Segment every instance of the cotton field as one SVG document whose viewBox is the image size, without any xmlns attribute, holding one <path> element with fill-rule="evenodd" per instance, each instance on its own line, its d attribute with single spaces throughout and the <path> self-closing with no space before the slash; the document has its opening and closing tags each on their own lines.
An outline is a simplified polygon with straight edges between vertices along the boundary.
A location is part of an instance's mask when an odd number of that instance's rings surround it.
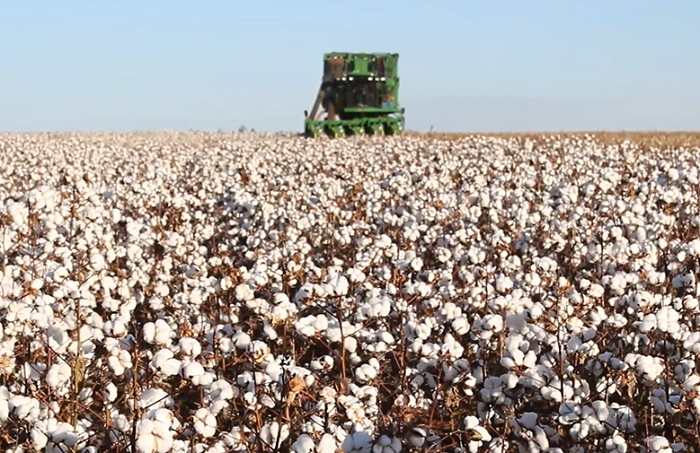
<svg viewBox="0 0 700 453">
<path fill-rule="evenodd" d="M 190 133 L 173 134 L 0 134 L 0 440 L 3 451 L 187 453 L 262 452 L 325 453 L 476 452 L 563 453 L 700 452 L 700 288 L 696 275 L 700 266 L 700 148 L 604 145 L 591 136 L 524 138 L 467 137 L 454 141 L 415 137 L 309 140 L 291 136 Z"/>
</svg>

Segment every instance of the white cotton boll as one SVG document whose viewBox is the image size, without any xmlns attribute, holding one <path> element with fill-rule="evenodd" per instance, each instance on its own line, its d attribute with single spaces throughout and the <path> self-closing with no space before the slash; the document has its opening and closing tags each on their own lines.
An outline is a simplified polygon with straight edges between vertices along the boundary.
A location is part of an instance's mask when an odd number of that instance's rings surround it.
<svg viewBox="0 0 700 453">
<path fill-rule="evenodd" d="M 696 353 L 700 353 L 700 332 L 693 332 L 683 341 L 683 348 L 691 352 Z"/>
<path fill-rule="evenodd" d="M 538 414 L 533 412 L 524 412 L 520 418 L 518 418 L 518 422 L 523 426 L 528 429 L 533 430 L 536 425 L 538 420 Z"/>
<path fill-rule="evenodd" d="M 103 396 L 106 400 L 110 402 L 114 402 L 116 399 L 118 395 L 118 390 L 115 384 L 111 382 L 109 382 L 105 387 L 103 391 Z"/>
<path fill-rule="evenodd" d="M 266 337 L 271 340 L 276 340 L 278 337 L 277 331 L 275 329 L 269 322 L 266 318 L 264 322 L 263 332 Z"/>
<path fill-rule="evenodd" d="M 663 436 L 651 436 L 647 438 L 647 443 L 652 453 L 670 453 L 673 451 L 667 438 Z"/>
<path fill-rule="evenodd" d="M 538 359 L 537 354 L 533 351 L 531 350 L 526 353 L 524 358 L 523 359 L 523 364 L 526 368 L 531 369 L 535 368 Z"/>
<path fill-rule="evenodd" d="M 416 448 L 421 448 L 425 443 L 427 436 L 427 432 L 423 428 L 417 427 L 411 430 L 408 435 L 408 439 L 411 445 Z"/>
<path fill-rule="evenodd" d="M 231 277 L 230 276 L 226 276 L 220 280 L 219 285 L 221 290 L 226 291 L 233 287 L 233 281 Z"/>
<path fill-rule="evenodd" d="M 558 402 L 562 402 L 562 397 L 560 389 L 555 388 L 551 385 L 540 388 L 540 391 L 543 397 L 548 400 L 552 400 Z"/>
<path fill-rule="evenodd" d="M 273 449 L 287 439 L 290 433 L 289 425 L 285 424 L 281 425 L 278 422 L 274 421 L 264 425 L 260 433 L 260 439 L 268 446 Z"/>
<path fill-rule="evenodd" d="M 529 318 L 534 321 L 535 320 L 539 319 L 544 313 L 544 307 L 539 303 L 535 303 L 530 307 L 528 311 L 529 313 Z"/>
<path fill-rule="evenodd" d="M 676 310 L 671 307 L 666 306 L 661 308 L 656 312 L 656 316 L 657 328 L 663 332 L 674 333 L 680 331 L 680 326 L 678 322 L 680 318 L 680 314 Z"/>
<path fill-rule="evenodd" d="M 328 329 L 327 329 L 325 333 L 327 339 L 332 343 L 336 343 L 340 341 L 342 337 L 341 333 L 341 329 L 338 327 L 332 327 Z"/>
<path fill-rule="evenodd" d="M 332 435 L 328 433 L 324 433 L 320 440 L 316 449 L 316 453 L 337 453 L 337 444 L 336 440 Z"/>
<path fill-rule="evenodd" d="M 478 417 L 470 416 L 465 417 L 464 421 L 465 429 L 473 431 L 477 434 L 477 438 L 476 438 L 468 443 L 468 448 L 471 453 L 477 453 L 479 449 L 480 449 L 484 442 L 488 442 L 491 440 L 491 436 L 489 432 L 482 426 L 480 426 Z"/>
<path fill-rule="evenodd" d="M 353 268 L 352 268 L 347 271 L 347 275 L 350 282 L 355 283 L 361 283 L 365 281 L 367 277 L 366 277 L 365 273 L 360 270 Z"/>
<path fill-rule="evenodd" d="M 72 375 L 72 370 L 70 366 L 63 360 L 61 360 L 51 366 L 46 374 L 45 381 L 50 388 L 56 389 L 64 385 L 69 382 Z"/>
<path fill-rule="evenodd" d="M 127 332 L 127 324 L 120 316 L 113 320 L 105 322 L 103 329 L 104 332 L 117 338 L 122 338 Z"/>
<path fill-rule="evenodd" d="M 197 357 L 201 354 L 202 350 L 201 344 L 195 338 L 184 337 L 179 340 L 178 345 L 180 352 L 192 359 Z"/>
<path fill-rule="evenodd" d="M 154 354 L 154 355 L 150 362 L 150 366 L 155 369 L 160 371 L 164 376 L 173 376 L 179 374 L 181 368 L 181 364 L 180 360 L 174 358 L 174 355 L 172 351 L 168 349 L 163 349 Z"/>
<path fill-rule="evenodd" d="M 642 332 L 649 332 L 653 330 L 657 327 L 657 318 L 655 314 L 646 314 L 642 320 L 639 326 L 639 330 Z"/>
<path fill-rule="evenodd" d="M 200 408 L 195 412 L 194 417 L 194 426 L 197 433 L 206 438 L 213 437 L 216 432 L 217 421 L 215 416 L 206 408 Z"/>
<path fill-rule="evenodd" d="M 451 326 L 455 333 L 459 335 L 465 335 L 469 332 L 470 328 L 468 319 L 464 316 L 459 316 L 452 321 Z"/>
<path fill-rule="evenodd" d="M 178 420 L 170 409 L 164 408 L 158 408 L 156 409 L 147 411 L 147 417 L 154 420 L 158 420 L 162 422 L 167 426 L 173 429 L 177 429 L 180 425 Z"/>
<path fill-rule="evenodd" d="M 8 407 L 18 419 L 35 418 L 40 414 L 40 403 L 36 399 L 21 395 L 15 395 L 7 400 Z"/>
<path fill-rule="evenodd" d="M 167 345 L 171 345 L 171 340 L 174 335 L 170 325 L 166 321 L 159 319 L 154 322 L 149 322 L 143 325 L 143 337 L 145 341 L 152 344 Z"/>
<path fill-rule="evenodd" d="M 260 363 L 265 360 L 270 353 L 270 349 L 268 345 L 264 342 L 257 340 L 253 340 L 249 345 L 246 352 L 250 353 L 256 363 Z"/>
<path fill-rule="evenodd" d="M 235 289 L 235 296 L 238 301 L 247 302 L 253 300 L 255 296 L 254 292 L 248 284 L 239 284 Z"/>
<path fill-rule="evenodd" d="M 369 364 L 362 364 L 356 371 L 355 375 L 358 382 L 362 383 L 366 383 L 376 378 L 377 374 L 377 370 Z"/>
<path fill-rule="evenodd" d="M 346 351 L 352 354 L 352 353 L 357 352 L 356 351 L 358 347 L 358 340 L 353 337 L 345 337 L 344 340 L 344 347 Z"/>
<path fill-rule="evenodd" d="M 190 379 L 201 376 L 205 373 L 204 367 L 198 362 L 190 362 L 182 367 L 182 374 L 186 379 Z"/>
<path fill-rule="evenodd" d="M 548 437 L 543 428 L 539 426 L 533 427 L 533 432 L 536 443 L 538 444 L 542 451 L 549 451 L 549 441 Z"/>
<path fill-rule="evenodd" d="M 513 288 L 514 284 L 512 279 L 506 276 L 497 277 L 495 285 L 496 289 L 499 293 L 505 293 L 509 291 Z"/>
<path fill-rule="evenodd" d="M 370 435 L 363 431 L 359 431 L 346 436 L 342 443 L 342 449 L 344 453 L 370 453 L 373 445 L 373 440 Z"/>
<path fill-rule="evenodd" d="M 485 316 L 482 320 L 483 322 L 482 327 L 487 330 L 495 332 L 500 332 L 503 328 L 503 319 L 500 315 L 494 314 L 490 314 Z"/>
<path fill-rule="evenodd" d="M 306 337 L 313 337 L 316 335 L 317 331 L 313 324 L 313 321 L 308 318 L 310 317 L 306 317 L 299 320 L 295 323 L 295 329 L 297 332 L 299 334 Z M 315 317 L 313 317 L 315 321 Z"/>
<path fill-rule="evenodd" d="M 161 389 L 157 388 L 150 388 L 142 390 L 140 397 L 140 407 L 145 408 L 162 407 L 166 402 L 168 397 L 168 393 Z"/>
<path fill-rule="evenodd" d="M 596 283 L 590 286 L 587 293 L 589 297 L 596 299 L 598 299 L 602 297 L 605 293 L 604 287 Z"/>
<path fill-rule="evenodd" d="M 322 332 L 328 328 L 329 324 L 328 320 L 326 316 L 322 314 L 321 314 L 317 316 L 311 321 L 313 328 L 315 332 Z"/>
<path fill-rule="evenodd" d="M 514 373 L 507 373 L 503 375 L 502 374 L 501 379 L 505 388 L 510 390 L 515 388 L 519 381 L 519 380 L 518 376 Z"/>
<path fill-rule="evenodd" d="M 292 451 L 295 453 L 310 453 L 315 449 L 315 444 L 313 440 L 310 436 L 306 434 L 301 434 L 292 445 Z"/>
<path fill-rule="evenodd" d="M 349 284 L 348 280 L 345 276 L 341 275 L 334 275 L 328 279 L 327 283 L 323 286 L 327 294 L 335 296 L 343 296 L 347 294 L 349 289 Z"/>
<path fill-rule="evenodd" d="M 419 324 L 414 327 L 414 329 L 415 335 L 422 340 L 427 340 L 430 336 L 432 329 L 432 327 L 425 324 Z"/>
<path fill-rule="evenodd" d="M 697 239 L 693 239 L 688 245 L 688 249 L 689 248 L 691 254 L 696 257 L 700 256 L 700 239 L 695 238 Z"/>
<path fill-rule="evenodd" d="M 214 371 L 206 371 L 205 373 L 199 376 L 192 378 L 192 383 L 198 386 L 205 387 L 210 385 L 217 377 Z"/>
<path fill-rule="evenodd" d="M 0 389 L 0 422 L 5 422 L 9 417 L 10 411 L 9 398 L 10 394 L 6 387 L 2 386 Z"/>
<path fill-rule="evenodd" d="M 132 367 L 132 361 L 131 356 L 129 352 L 125 350 L 120 350 L 117 355 L 113 355 L 108 358 L 108 363 L 110 368 L 116 376 L 120 376 L 124 374 L 126 370 Z"/>
<path fill-rule="evenodd" d="M 643 355 L 639 355 L 636 361 L 636 368 L 641 375 L 650 381 L 654 381 L 663 373 L 664 369 L 663 362 L 661 358 Z"/>
<path fill-rule="evenodd" d="M 70 275 L 70 271 L 65 267 L 59 267 L 59 268 L 55 270 L 52 274 L 52 279 L 55 283 L 59 283 L 59 284 L 66 280 L 69 276 Z"/>
<path fill-rule="evenodd" d="M 103 255 L 99 253 L 92 253 L 90 256 L 90 267 L 93 271 L 98 272 L 102 271 L 102 270 L 106 269 L 106 261 Z"/>
<path fill-rule="evenodd" d="M 32 440 L 33 445 L 36 450 L 43 450 L 47 447 L 49 440 L 49 433 L 45 430 L 44 426 L 36 426 L 31 429 L 30 436 Z"/>
<path fill-rule="evenodd" d="M 136 448 L 141 453 L 165 453 L 171 450 L 173 443 L 173 435 L 169 428 L 160 420 L 143 419 L 138 422 L 136 430 Z"/>
<path fill-rule="evenodd" d="M 40 290 L 44 285 L 44 280 L 39 278 L 36 278 L 32 280 L 30 284 L 30 287 L 35 290 Z"/>
<path fill-rule="evenodd" d="M 233 343 L 235 348 L 239 350 L 247 350 L 250 346 L 252 340 L 250 336 L 246 333 L 242 331 L 234 333 L 231 339 Z"/>
<path fill-rule="evenodd" d="M 399 453 L 402 449 L 402 444 L 397 438 L 386 435 L 381 435 L 377 441 L 373 446 L 372 453 Z"/>
<path fill-rule="evenodd" d="M 223 379 L 215 380 L 209 387 L 210 397 L 213 401 L 225 400 L 229 400 L 237 396 L 238 396 L 239 391 L 237 387 L 233 387 L 229 382 Z"/>
</svg>

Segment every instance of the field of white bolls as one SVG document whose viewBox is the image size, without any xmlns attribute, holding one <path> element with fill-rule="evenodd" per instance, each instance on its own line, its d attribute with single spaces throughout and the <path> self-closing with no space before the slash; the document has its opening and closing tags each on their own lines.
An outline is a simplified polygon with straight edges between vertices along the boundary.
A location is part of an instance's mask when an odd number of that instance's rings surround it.
<svg viewBox="0 0 700 453">
<path fill-rule="evenodd" d="M 474 137 L 445 141 L 409 137 L 311 141 L 291 136 L 236 134 L 0 134 L 0 445 L 5 452 L 292 452 L 296 453 L 503 452 L 700 452 L 700 314 L 697 273 L 700 262 L 700 149 L 602 145 L 589 137 L 540 140 Z"/>
</svg>

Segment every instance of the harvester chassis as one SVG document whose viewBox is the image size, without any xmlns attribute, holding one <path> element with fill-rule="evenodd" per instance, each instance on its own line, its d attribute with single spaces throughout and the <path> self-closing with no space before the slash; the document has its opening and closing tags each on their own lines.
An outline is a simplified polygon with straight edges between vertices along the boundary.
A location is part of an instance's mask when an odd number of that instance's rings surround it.
<svg viewBox="0 0 700 453">
<path fill-rule="evenodd" d="M 305 120 L 304 135 L 313 138 L 324 136 L 335 138 L 356 135 L 399 135 L 405 128 L 405 109 L 399 106 L 398 99 L 399 80 L 398 73 L 398 54 L 378 53 L 330 53 L 324 55 L 324 69 L 322 82 L 310 114 L 305 111 Z M 326 112 L 326 118 L 319 118 L 322 109 Z"/>
</svg>

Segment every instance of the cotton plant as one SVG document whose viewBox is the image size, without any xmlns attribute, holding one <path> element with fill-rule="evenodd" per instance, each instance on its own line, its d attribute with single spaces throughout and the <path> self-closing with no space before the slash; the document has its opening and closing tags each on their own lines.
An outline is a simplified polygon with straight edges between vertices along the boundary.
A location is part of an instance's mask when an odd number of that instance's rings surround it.
<svg viewBox="0 0 700 453">
<path fill-rule="evenodd" d="M 0 425 L 11 433 L 30 425 L 35 449 L 84 448 L 87 453 L 111 446 L 142 451 L 248 451 L 261 445 L 299 452 L 396 452 L 424 448 L 450 436 L 439 427 L 461 425 L 469 435 L 462 442 L 466 451 L 584 451 L 592 445 L 611 451 L 685 451 L 682 441 L 646 433 L 642 409 L 650 406 L 663 423 L 689 420 L 700 412 L 700 382 L 692 355 L 699 351 L 697 259 L 700 255 L 696 148 L 601 144 L 590 136 L 511 139 L 475 136 L 449 141 L 402 137 L 314 142 L 283 135 L 181 133 L 133 134 L 0 135 L 8 161 L 0 169 L 0 375 Z M 239 420 L 235 408 L 245 408 L 257 418 Z M 543 413 L 533 412 L 532 405 L 550 408 Z"/>
</svg>

